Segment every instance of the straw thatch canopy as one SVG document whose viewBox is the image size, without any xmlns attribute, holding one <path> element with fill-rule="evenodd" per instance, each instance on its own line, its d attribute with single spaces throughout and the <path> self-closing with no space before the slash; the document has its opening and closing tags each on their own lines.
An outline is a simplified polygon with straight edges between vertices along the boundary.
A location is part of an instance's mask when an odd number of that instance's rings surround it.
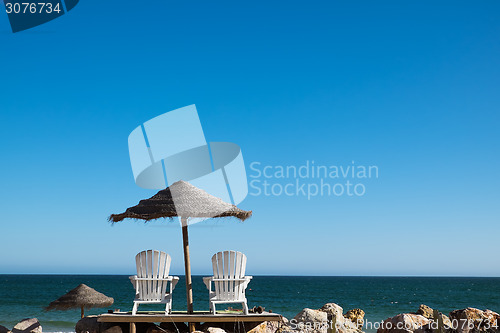
<svg viewBox="0 0 500 333">
<path fill-rule="evenodd" d="M 113 222 L 119 222 L 126 218 L 147 220 L 147 221 L 159 218 L 170 218 L 178 216 L 186 218 L 190 217 L 199 218 L 226 217 L 235 217 L 243 221 L 252 215 L 252 211 L 245 211 L 240 209 L 234 205 L 227 203 L 220 199 L 186 182 L 181 180 L 162 190 L 149 199 L 141 200 L 138 205 L 128 208 L 124 213 L 118 214 L 112 214 L 108 219 Z"/>
<path fill-rule="evenodd" d="M 80 284 L 80 285 L 70 291 L 66 294 L 62 296 L 58 299 L 50 303 L 48 307 L 45 308 L 46 311 L 51 310 L 64 310 L 80 308 L 86 308 L 88 309 L 98 307 L 105 307 L 110 306 L 114 303 L 114 299 L 103 294 L 88 286 L 84 284 Z"/>
</svg>

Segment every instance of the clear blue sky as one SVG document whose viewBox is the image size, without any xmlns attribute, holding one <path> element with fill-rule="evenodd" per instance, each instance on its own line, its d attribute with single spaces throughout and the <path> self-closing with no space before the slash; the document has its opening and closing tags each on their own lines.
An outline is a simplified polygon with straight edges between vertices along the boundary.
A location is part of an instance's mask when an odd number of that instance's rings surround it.
<svg viewBox="0 0 500 333">
<path fill-rule="evenodd" d="M 177 224 L 125 222 L 111 227 L 106 218 L 155 193 L 135 186 L 128 157 L 127 136 L 137 125 L 167 111 L 196 103 L 207 141 L 228 141 L 240 144 L 247 167 L 256 160 L 264 165 L 303 165 L 307 160 L 326 165 L 378 165 L 380 177 L 368 181 L 364 197 L 280 197 L 249 196 L 240 206 L 255 213 L 248 222 L 212 221 L 190 227 L 193 274 L 209 274 L 211 254 L 222 249 L 237 249 L 247 253 L 249 274 L 326 275 L 443 275 L 500 276 L 499 146 L 500 142 L 500 3 L 496 1 L 281 1 L 152 1 L 146 2 L 85 0 L 63 17 L 28 31 L 12 34 L 5 14 L 0 13 L 0 92 L 1 210 L 0 273 L 99 273 L 126 274 L 134 272 L 134 254 L 145 248 L 166 250 L 173 256 L 173 273 L 183 274 L 181 231 Z"/>
</svg>

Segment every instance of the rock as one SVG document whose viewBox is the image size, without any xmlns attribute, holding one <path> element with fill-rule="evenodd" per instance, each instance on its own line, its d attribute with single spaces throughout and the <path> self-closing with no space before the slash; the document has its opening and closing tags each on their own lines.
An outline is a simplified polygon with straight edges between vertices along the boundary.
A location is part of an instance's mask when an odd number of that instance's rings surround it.
<svg viewBox="0 0 500 333">
<path fill-rule="evenodd" d="M 358 328 L 358 325 L 350 320 L 342 316 L 343 317 L 340 317 L 336 318 L 336 328 L 338 333 L 356 333 L 361 332 L 362 324 Z"/>
<path fill-rule="evenodd" d="M 489 318 L 489 322 L 492 328 L 493 327 L 498 332 L 500 332 L 500 314 L 497 313 L 490 310 L 486 310 L 482 313 L 488 318 Z"/>
<path fill-rule="evenodd" d="M 226 330 L 223 329 L 218 327 L 210 327 L 204 332 L 209 333 L 227 333 Z"/>
<path fill-rule="evenodd" d="M 217 327 L 208 327 L 205 332 L 208 333 L 227 333 L 224 329 Z"/>
<path fill-rule="evenodd" d="M 341 317 L 343 317 L 343 308 L 340 306 L 334 303 L 328 303 L 324 305 L 323 306 L 323 307 L 318 310 L 325 312 L 334 316 L 338 318 Z"/>
<path fill-rule="evenodd" d="M 285 317 L 284 320 L 280 322 L 274 321 L 267 321 L 260 324 L 254 327 L 247 332 L 248 333 L 279 333 L 288 331 L 290 329 L 288 325 L 288 321 Z"/>
<path fill-rule="evenodd" d="M 416 313 L 418 315 L 420 315 L 428 319 L 433 319 L 434 317 L 434 310 L 428 306 L 423 304 L 422 303 Z"/>
<path fill-rule="evenodd" d="M 247 333 L 273 333 L 277 331 L 275 329 L 273 332 L 272 328 L 270 331 L 267 330 L 268 326 L 268 322 L 264 322 L 250 329 Z"/>
<path fill-rule="evenodd" d="M 342 307 L 334 303 L 327 303 L 320 310 L 304 309 L 290 321 L 290 329 L 310 333 L 326 333 L 329 326 L 333 325 L 333 322 L 335 322 L 337 333 L 357 333 L 361 331 L 356 324 L 350 320 L 344 317 Z"/>
<path fill-rule="evenodd" d="M 500 332 L 498 327 L 500 315 L 498 313 L 488 310 L 483 311 L 478 309 L 469 307 L 469 308 L 459 310 L 455 310 L 450 313 L 450 318 L 456 329 L 456 333 L 481 332 Z"/>
<path fill-rule="evenodd" d="M 200 325 L 196 323 L 196 330 L 198 330 L 207 333 L 213 333 L 236 332 L 247 332 L 258 325 L 253 323 L 248 322 L 242 323 L 244 322 L 206 322 Z M 176 333 L 178 332 L 173 332 Z"/>
<path fill-rule="evenodd" d="M 361 332 L 362 324 L 358 327 L 357 323 L 356 323 L 343 315 L 343 308 L 337 304 L 333 303 L 327 303 L 319 310 L 326 313 L 331 317 L 326 320 L 336 321 L 335 322 L 336 329 L 338 333 L 348 333 Z M 360 316 L 362 321 L 365 312 L 360 309 L 355 309 L 348 312 L 347 316 L 354 316 L 356 314 Z M 327 321 L 327 325 L 331 326 L 333 324 Z"/>
<path fill-rule="evenodd" d="M 116 326 L 113 326 L 109 328 L 108 328 L 101 333 L 123 333 L 122 328 L 120 326 L 114 325 Z"/>
<path fill-rule="evenodd" d="M 76 323 L 75 330 L 76 333 L 83 333 L 87 332 L 92 333 L 97 333 L 101 330 L 99 328 L 100 324 L 97 321 L 97 316 L 93 315 L 92 316 L 88 316 L 81 319 Z"/>
<path fill-rule="evenodd" d="M 327 312 L 320 310 L 316 310 L 305 308 L 294 317 L 290 322 L 292 330 L 297 330 L 303 332 L 319 332 L 323 333 L 326 332 L 328 323 L 328 316 Z"/>
<path fill-rule="evenodd" d="M 335 320 L 336 329 L 338 333 L 350 333 L 357 332 L 362 328 L 362 323 L 358 329 L 358 325 L 354 322 L 347 318 L 343 314 L 343 308 L 337 304 L 333 303 L 327 303 L 319 310 L 327 313 L 332 318 L 327 320 Z M 364 311 L 359 309 L 355 309 L 348 315 L 354 315 L 354 313 L 362 314 L 361 318 L 365 317 L 364 316 Z M 332 325 L 331 321 L 326 323 L 331 326 Z M 356 311 L 359 310 L 360 312 Z"/>
<path fill-rule="evenodd" d="M 362 329 L 364 321 L 364 317 L 365 313 L 363 310 L 359 309 L 351 309 L 353 310 L 349 310 L 345 315 L 344 313 L 344 317 L 352 322 L 356 325 L 358 329 Z"/>
<path fill-rule="evenodd" d="M 292 329 L 290 329 L 290 324 L 288 319 L 284 317 L 282 317 L 282 321 L 280 322 L 278 322 L 278 327 L 276 331 L 274 332 L 278 333 L 281 333 L 288 332 Z M 274 323 L 276 323 L 275 321 Z"/>
<path fill-rule="evenodd" d="M 436 333 L 436 330 L 437 326 L 433 326 L 433 325 L 432 321 L 431 323 L 424 325 L 414 330 L 413 333 Z"/>
<path fill-rule="evenodd" d="M 309 308 L 305 308 L 294 317 L 297 321 L 306 323 L 325 322 L 327 319 L 327 312 L 322 310 L 314 310 Z"/>
<path fill-rule="evenodd" d="M 7 333 L 11 331 L 7 328 L 1 325 L 0 326 L 0 333 Z"/>
<path fill-rule="evenodd" d="M 439 319 L 432 318 L 430 322 L 428 324 L 424 325 L 420 328 L 418 328 L 413 332 L 416 333 L 435 333 L 438 329 L 439 331 L 439 321 L 441 320 L 443 324 L 443 333 L 451 333 L 453 332 L 451 322 L 449 318 L 441 313 L 437 313 L 439 314 Z"/>
<path fill-rule="evenodd" d="M 42 327 L 36 318 L 27 318 L 29 319 L 24 319 L 13 327 L 12 331 L 14 333 L 42 333 Z"/>
<path fill-rule="evenodd" d="M 441 313 L 439 313 L 439 316 L 443 323 L 445 327 L 446 328 L 450 328 L 452 327 L 452 323 L 449 317 Z M 435 319 L 434 317 L 433 319 Z"/>
<path fill-rule="evenodd" d="M 377 333 L 412 333 L 416 331 L 426 325 L 430 323 L 430 320 L 420 315 L 414 314 L 400 314 L 394 317 L 386 319 L 381 325 L 381 326 L 377 331 Z"/>
<path fill-rule="evenodd" d="M 438 318 L 443 322 L 444 326 L 449 329 L 452 326 L 451 321 L 449 317 L 433 309 L 426 305 L 423 304 L 422 303 L 416 313 L 417 314 L 431 320 L 436 321 L 434 325 L 429 324 L 429 327 L 427 328 L 423 326 L 424 331 L 425 330 L 427 329 L 433 331 L 433 328 L 436 329 L 438 324 L 437 321 Z M 436 311 L 440 317 L 437 318 L 435 316 Z"/>
<path fill-rule="evenodd" d="M 96 315 L 89 315 L 79 320 L 75 326 L 75 333 L 105 333 L 115 333 L 128 332 L 129 328 L 129 323 L 98 323 Z M 145 330 L 140 325 L 144 323 L 137 323 L 137 333 L 145 333 Z M 120 329 L 120 331 L 117 330 Z"/>
</svg>

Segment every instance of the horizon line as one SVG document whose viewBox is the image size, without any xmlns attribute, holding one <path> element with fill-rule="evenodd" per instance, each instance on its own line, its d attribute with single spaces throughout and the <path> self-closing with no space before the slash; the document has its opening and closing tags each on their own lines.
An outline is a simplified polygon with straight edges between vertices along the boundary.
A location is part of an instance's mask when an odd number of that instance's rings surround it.
<svg viewBox="0 0 500 333">
<path fill-rule="evenodd" d="M 268 274 L 252 274 L 253 277 L 335 277 L 370 278 L 382 278 L 386 277 L 403 278 L 500 278 L 500 276 L 489 275 L 481 276 L 459 275 L 294 275 L 286 274 L 282 275 Z M 0 276 L 7 275 L 24 275 L 31 276 L 38 275 L 51 276 L 55 275 L 76 276 L 130 276 L 130 274 L 121 274 L 99 273 L 0 273 Z M 208 273 L 206 274 L 192 274 L 193 277 L 201 277 L 206 276 L 212 273 Z M 175 276 L 184 277 L 184 274 L 174 274 Z"/>
</svg>

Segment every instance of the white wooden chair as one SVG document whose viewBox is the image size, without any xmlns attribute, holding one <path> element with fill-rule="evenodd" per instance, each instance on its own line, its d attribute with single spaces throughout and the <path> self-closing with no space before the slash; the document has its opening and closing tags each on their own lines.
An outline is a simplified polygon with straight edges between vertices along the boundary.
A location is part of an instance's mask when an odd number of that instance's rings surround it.
<svg viewBox="0 0 500 333">
<path fill-rule="evenodd" d="M 136 315 L 139 304 L 166 304 L 165 310 L 165 314 L 171 313 L 172 307 L 172 293 L 179 279 L 178 277 L 169 275 L 171 260 L 170 254 L 156 250 L 149 250 L 140 252 L 136 256 L 136 261 L 137 275 L 128 277 L 135 288 L 136 294 L 132 311 L 132 315 Z M 170 289 L 167 290 L 168 284 Z"/>
<path fill-rule="evenodd" d="M 248 314 L 247 300 L 245 296 L 245 289 L 253 276 L 245 276 L 246 262 L 247 258 L 243 253 L 234 251 L 225 251 L 216 253 L 212 257 L 213 277 L 204 277 L 203 280 L 209 291 L 209 295 L 210 309 L 215 316 L 216 310 L 215 305 L 225 303 L 242 303 L 244 314 Z M 212 283 L 213 281 L 214 289 L 212 289 Z"/>
</svg>

